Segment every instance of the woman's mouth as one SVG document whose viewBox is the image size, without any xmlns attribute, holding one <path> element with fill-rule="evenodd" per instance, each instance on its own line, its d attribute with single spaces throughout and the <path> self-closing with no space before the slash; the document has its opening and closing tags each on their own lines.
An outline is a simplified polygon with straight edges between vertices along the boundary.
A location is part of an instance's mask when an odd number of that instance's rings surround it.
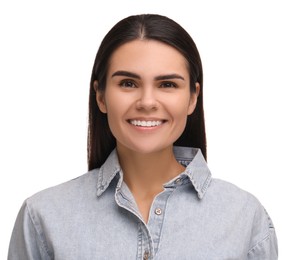
<svg viewBox="0 0 292 260">
<path fill-rule="evenodd" d="M 142 127 L 155 127 L 160 125 L 165 122 L 162 120 L 129 120 L 129 123 L 135 126 Z"/>
</svg>

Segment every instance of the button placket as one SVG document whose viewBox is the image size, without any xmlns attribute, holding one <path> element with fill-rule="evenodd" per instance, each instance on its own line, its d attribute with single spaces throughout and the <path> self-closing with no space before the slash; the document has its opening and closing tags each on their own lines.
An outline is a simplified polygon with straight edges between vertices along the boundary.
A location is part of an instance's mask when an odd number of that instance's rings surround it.
<svg viewBox="0 0 292 260">
<path fill-rule="evenodd" d="M 153 256 L 151 252 L 149 259 L 153 257 L 154 257 L 157 252 L 159 246 L 161 235 L 162 233 L 164 220 L 166 212 L 165 212 L 168 199 L 172 193 L 175 189 L 176 188 L 172 187 L 166 189 L 161 193 L 154 199 L 149 217 L 148 224 L 147 226 L 150 232 L 152 238 L 153 244 Z"/>
</svg>

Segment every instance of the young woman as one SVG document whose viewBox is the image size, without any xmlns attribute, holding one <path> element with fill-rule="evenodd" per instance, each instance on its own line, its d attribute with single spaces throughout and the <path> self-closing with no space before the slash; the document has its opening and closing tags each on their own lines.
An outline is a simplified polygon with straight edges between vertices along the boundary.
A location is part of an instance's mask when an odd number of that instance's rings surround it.
<svg viewBox="0 0 292 260">
<path fill-rule="evenodd" d="M 63 260 L 84 259 L 195 259 L 201 260 L 230 259 L 277 259 L 277 240 L 272 222 L 264 208 L 254 196 L 225 181 L 213 179 L 206 163 L 206 144 L 203 105 L 203 77 L 201 61 L 195 44 L 187 32 L 174 21 L 164 16 L 147 14 L 127 17 L 116 24 L 104 38 L 97 53 L 91 77 L 89 108 L 88 155 L 89 172 L 76 179 L 38 193 L 26 200 L 21 209 L 16 221 L 11 240 L 9 251 L 9 260 L 42 259 L 59 259 Z"/>
</svg>

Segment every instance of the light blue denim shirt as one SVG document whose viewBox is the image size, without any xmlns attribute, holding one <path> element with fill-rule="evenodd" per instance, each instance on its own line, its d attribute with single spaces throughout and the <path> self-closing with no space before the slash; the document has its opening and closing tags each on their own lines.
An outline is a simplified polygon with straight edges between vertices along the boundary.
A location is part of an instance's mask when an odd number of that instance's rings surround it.
<svg viewBox="0 0 292 260">
<path fill-rule="evenodd" d="M 273 260 L 277 259 L 277 240 L 272 222 L 264 208 L 254 196 L 230 183 L 217 179 L 213 179 L 200 150 L 190 148 L 174 147 L 174 151 L 178 161 L 187 167 L 184 172 L 164 185 L 164 191 L 156 196 L 151 207 L 148 223 L 144 223 L 134 199 L 123 179 L 123 175 L 115 149 L 101 168 L 93 170 L 73 180 L 37 193 L 25 201 L 18 215 L 12 235 L 8 255 L 8 260 L 45 259 L 68 260 L 84 260 L 103 259 L 107 260 L 124 259 L 128 260 L 135 259 L 179 260 L 186 259 L 202 260 L 249 259 L 263 260 L 268 259 Z"/>
</svg>

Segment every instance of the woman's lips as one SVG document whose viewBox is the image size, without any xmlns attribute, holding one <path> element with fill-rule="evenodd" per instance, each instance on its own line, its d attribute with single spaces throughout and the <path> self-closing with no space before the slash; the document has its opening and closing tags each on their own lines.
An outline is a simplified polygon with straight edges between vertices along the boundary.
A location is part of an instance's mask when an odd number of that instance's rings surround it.
<svg viewBox="0 0 292 260">
<path fill-rule="evenodd" d="M 131 120 L 128 120 L 129 123 L 135 126 L 142 127 L 154 127 L 159 126 L 165 122 L 165 120 L 142 120 L 135 119 Z"/>
</svg>

